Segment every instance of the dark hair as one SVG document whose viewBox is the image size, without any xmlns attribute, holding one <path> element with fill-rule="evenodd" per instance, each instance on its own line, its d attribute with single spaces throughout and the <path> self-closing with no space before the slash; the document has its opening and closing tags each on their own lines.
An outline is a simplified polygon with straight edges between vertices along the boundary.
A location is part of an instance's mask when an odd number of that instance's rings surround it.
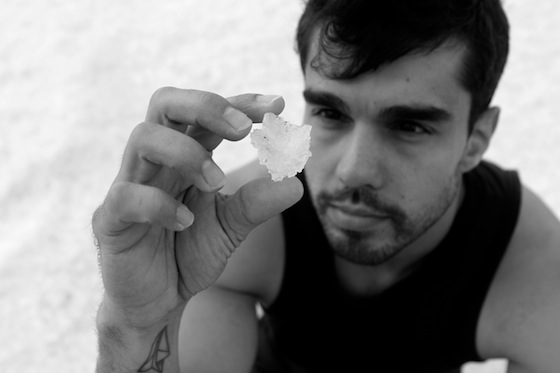
<svg viewBox="0 0 560 373">
<path fill-rule="evenodd" d="M 301 65 L 304 70 L 309 57 L 313 34 L 318 31 L 319 52 L 310 62 L 312 67 L 332 79 L 350 79 L 366 72 L 375 70 L 385 63 L 389 63 L 411 52 L 431 52 L 446 42 L 458 41 L 467 47 L 460 78 L 460 82 L 472 97 L 469 120 L 469 132 L 476 120 L 488 107 L 504 68 L 509 48 L 509 27 L 507 19 L 499 0 L 309 0 L 298 25 L 296 40 L 296 48 L 300 56 Z M 325 63 L 324 56 L 336 60 L 341 63 L 331 64 Z"/>
</svg>

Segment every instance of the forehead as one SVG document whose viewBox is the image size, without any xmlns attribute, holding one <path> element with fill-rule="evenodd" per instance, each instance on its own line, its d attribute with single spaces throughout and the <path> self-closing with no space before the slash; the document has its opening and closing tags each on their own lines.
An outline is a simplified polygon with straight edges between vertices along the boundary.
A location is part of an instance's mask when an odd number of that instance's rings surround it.
<svg viewBox="0 0 560 373">
<path fill-rule="evenodd" d="M 355 78 L 347 80 L 337 80 L 331 79 L 310 66 L 308 61 L 305 71 L 305 83 L 306 89 L 329 92 L 338 96 L 346 102 L 371 106 L 402 105 L 415 104 L 439 107 L 452 113 L 456 116 L 468 118 L 470 103 L 470 93 L 459 83 L 466 49 L 461 45 L 447 43 L 429 53 L 415 53 L 404 56 L 393 62 L 384 65 L 375 71 L 362 74 Z"/>
</svg>

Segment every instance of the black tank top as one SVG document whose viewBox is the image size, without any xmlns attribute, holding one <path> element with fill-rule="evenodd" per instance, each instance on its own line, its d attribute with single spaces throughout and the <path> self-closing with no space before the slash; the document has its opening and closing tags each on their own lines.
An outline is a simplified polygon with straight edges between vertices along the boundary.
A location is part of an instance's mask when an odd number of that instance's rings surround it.
<svg viewBox="0 0 560 373">
<path fill-rule="evenodd" d="M 355 372 L 420 373 L 459 372 L 459 368 L 464 362 L 481 360 L 475 345 L 477 321 L 488 289 L 515 228 L 520 206 L 521 188 L 517 173 L 502 170 L 486 161 L 464 176 L 465 197 L 450 231 L 438 247 L 431 252 L 417 271 L 405 279 L 379 295 L 366 298 L 357 298 L 346 294 L 337 282 L 334 265 L 334 258 L 310 200 L 306 184 L 303 199 L 283 214 L 286 248 L 284 275 L 279 295 L 260 321 L 259 350 L 254 372 Z"/>
</svg>

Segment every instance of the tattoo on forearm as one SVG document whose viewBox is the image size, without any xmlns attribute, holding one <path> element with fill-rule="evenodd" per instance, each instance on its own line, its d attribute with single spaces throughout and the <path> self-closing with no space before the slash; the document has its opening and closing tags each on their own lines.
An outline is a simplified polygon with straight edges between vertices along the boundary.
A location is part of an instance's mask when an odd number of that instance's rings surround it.
<svg viewBox="0 0 560 373">
<path fill-rule="evenodd" d="M 151 347 L 151 349 L 147 359 L 139 369 L 138 372 L 153 372 L 162 373 L 164 366 L 164 361 L 170 354 L 167 332 L 167 326 L 165 326 L 159 333 L 156 337 Z"/>
</svg>

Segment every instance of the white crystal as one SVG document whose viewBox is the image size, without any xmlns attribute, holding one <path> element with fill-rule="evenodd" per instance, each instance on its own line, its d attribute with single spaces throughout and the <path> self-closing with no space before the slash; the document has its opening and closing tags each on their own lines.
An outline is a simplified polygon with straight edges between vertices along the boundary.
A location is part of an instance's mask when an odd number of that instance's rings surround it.
<svg viewBox="0 0 560 373">
<path fill-rule="evenodd" d="M 272 113 L 265 113 L 261 129 L 255 126 L 250 135 L 251 143 L 257 150 L 259 162 L 267 167 L 273 181 L 280 181 L 286 177 L 292 177 L 302 171 L 311 154 L 309 149 L 310 145 L 310 136 L 311 126 L 306 124 L 298 125 L 292 124 L 279 117 Z"/>
</svg>

